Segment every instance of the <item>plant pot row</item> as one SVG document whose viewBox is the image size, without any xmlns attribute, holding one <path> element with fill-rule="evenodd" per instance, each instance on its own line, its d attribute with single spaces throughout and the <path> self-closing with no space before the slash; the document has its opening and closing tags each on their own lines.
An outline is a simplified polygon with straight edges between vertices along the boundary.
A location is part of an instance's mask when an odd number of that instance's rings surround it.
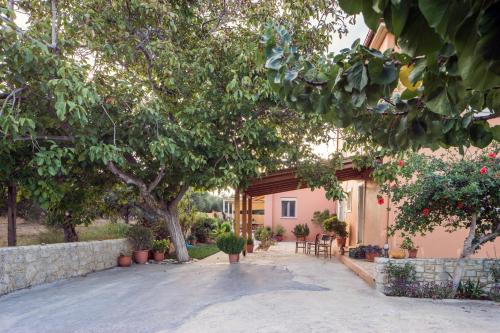
<svg viewBox="0 0 500 333">
<path fill-rule="evenodd" d="M 132 256 L 128 255 L 120 255 L 118 258 L 118 266 L 123 267 L 130 267 L 133 259 L 135 263 L 140 264 L 144 264 L 148 261 L 149 257 L 149 250 L 138 250 L 133 252 Z M 162 262 L 165 258 L 165 253 L 161 251 L 154 251 L 153 256 L 154 260 L 158 263 Z"/>
</svg>

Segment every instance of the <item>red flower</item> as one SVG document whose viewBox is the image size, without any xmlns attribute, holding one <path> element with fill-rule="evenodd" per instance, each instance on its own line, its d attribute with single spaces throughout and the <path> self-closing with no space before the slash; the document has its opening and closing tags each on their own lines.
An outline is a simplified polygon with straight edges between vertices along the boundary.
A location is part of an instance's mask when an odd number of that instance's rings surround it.
<svg viewBox="0 0 500 333">
<path fill-rule="evenodd" d="M 459 209 L 463 209 L 464 205 L 463 202 L 459 201 L 457 203 L 457 208 Z"/>
<path fill-rule="evenodd" d="M 383 205 L 384 203 L 385 202 L 383 197 L 381 196 L 377 196 L 377 201 L 379 205 Z"/>
<path fill-rule="evenodd" d="M 484 166 L 480 169 L 480 173 L 483 174 L 487 174 L 488 172 L 488 170 L 486 166 Z"/>
<path fill-rule="evenodd" d="M 399 160 L 398 165 L 399 163 L 399 167 L 403 167 L 404 165 L 404 161 L 403 160 Z"/>
<path fill-rule="evenodd" d="M 423 214 L 426 218 L 430 213 L 430 209 L 428 208 L 424 208 L 422 211 Z"/>
<path fill-rule="evenodd" d="M 488 156 L 489 158 L 494 159 L 496 158 L 497 154 L 493 152 L 491 153 L 489 153 Z"/>
</svg>

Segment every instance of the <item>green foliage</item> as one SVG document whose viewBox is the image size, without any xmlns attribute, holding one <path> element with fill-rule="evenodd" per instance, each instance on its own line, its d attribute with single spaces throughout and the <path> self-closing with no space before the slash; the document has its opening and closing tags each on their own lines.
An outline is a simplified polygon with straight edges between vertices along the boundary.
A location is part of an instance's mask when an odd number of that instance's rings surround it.
<svg viewBox="0 0 500 333">
<path fill-rule="evenodd" d="M 189 248 L 188 251 L 190 257 L 196 259 L 200 260 L 212 255 L 220 251 L 218 247 L 214 244 L 199 244 L 197 245 Z"/>
<path fill-rule="evenodd" d="M 323 221 L 323 230 L 335 233 L 336 236 L 341 238 L 345 238 L 349 235 L 347 230 L 348 226 L 347 222 L 341 221 L 338 220 L 336 215 L 332 215 L 332 216 L 328 218 Z"/>
<path fill-rule="evenodd" d="M 418 248 L 413 242 L 411 238 L 407 237 L 403 240 L 403 241 L 400 247 L 401 249 L 411 251 L 409 250 L 414 250 Z"/>
<path fill-rule="evenodd" d="M 191 229 L 192 234 L 194 234 L 196 238 L 199 242 L 203 243 L 207 242 L 208 238 L 212 231 L 213 226 L 217 223 L 217 219 L 212 218 L 207 216 L 203 214 L 198 214 L 195 219 L 194 225 Z"/>
<path fill-rule="evenodd" d="M 270 227 L 259 226 L 255 231 L 254 234 L 255 239 L 262 242 L 263 241 L 265 241 L 271 239 L 272 235 L 272 231 Z"/>
<path fill-rule="evenodd" d="M 297 224 L 294 228 L 292 232 L 297 238 L 304 238 L 308 236 L 310 232 L 309 228 L 307 224 Z"/>
<path fill-rule="evenodd" d="M 500 205 L 500 179 L 497 175 L 500 171 L 500 165 L 495 153 L 485 155 L 484 151 L 462 157 L 445 156 L 441 157 L 427 157 L 423 155 L 413 154 L 409 157 L 393 176 L 398 178 L 391 183 L 386 183 L 383 187 L 383 192 L 390 195 L 392 201 L 398 208 L 395 224 L 390 227 L 389 232 L 391 236 L 397 231 L 401 232 L 402 236 L 414 235 L 418 233 L 425 234 L 432 231 L 439 226 L 443 226 L 450 232 L 470 227 L 472 216 L 477 215 L 476 227 L 472 244 L 472 251 L 476 251 L 483 244 L 494 239 L 500 232 L 500 221 L 497 210 Z"/>
<path fill-rule="evenodd" d="M 156 252 L 161 252 L 163 253 L 167 251 L 170 247 L 170 240 L 164 239 L 160 239 L 162 240 L 153 240 L 152 245 L 152 250 Z"/>
<path fill-rule="evenodd" d="M 313 223 L 321 227 L 323 227 L 323 222 L 331 216 L 329 210 L 327 209 L 323 210 L 325 211 L 319 212 L 321 211 L 316 211 L 313 213 L 313 217 L 311 220 Z"/>
<path fill-rule="evenodd" d="M 212 229 L 211 236 L 215 239 L 216 239 L 222 235 L 231 232 L 231 224 L 228 222 L 223 221 L 219 219 L 216 219 L 214 223 L 212 225 Z"/>
<path fill-rule="evenodd" d="M 277 225 L 275 232 L 276 236 L 283 236 L 285 233 L 285 228 L 281 225 Z"/>
<path fill-rule="evenodd" d="M 137 251 L 142 250 L 150 250 L 153 240 L 153 234 L 150 228 L 144 226 L 138 225 L 134 225 L 129 228 L 128 234 L 128 238 L 132 245 L 133 249 Z"/>
<path fill-rule="evenodd" d="M 483 298 L 487 294 L 484 288 L 485 286 L 484 284 L 480 283 L 479 278 L 475 283 L 471 280 L 466 280 L 465 282 L 461 281 L 458 287 L 458 292 L 457 297 L 459 298 L 474 299 L 479 299 Z"/>
<path fill-rule="evenodd" d="M 500 264 L 495 261 L 491 267 L 490 272 L 490 273 L 492 276 L 495 283 L 499 283 L 500 281 Z"/>
<path fill-rule="evenodd" d="M 228 233 L 221 236 L 217 239 L 217 246 L 219 249 L 225 253 L 230 254 L 239 254 L 243 249 L 245 245 L 246 241 L 244 238 L 237 236 L 233 233 Z"/>
<path fill-rule="evenodd" d="M 386 271 L 388 278 L 389 283 L 403 283 L 407 284 L 415 281 L 415 268 L 413 264 L 407 262 L 403 265 L 392 263 L 394 262 L 389 262 L 386 267 Z"/>
<path fill-rule="evenodd" d="M 202 212 L 209 213 L 214 211 L 218 212 L 222 212 L 222 202 L 223 202 L 221 197 L 215 196 L 207 192 L 193 192 L 190 199 L 193 204 L 193 206 L 197 211 Z"/>
<path fill-rule="evenodd" d="M 395 152 L 407 149 L 474 146 L 485 147 L 493 140 L 499 140 L 499 125 L 491 128 L 485 120 L 476 116 L 486 108 L 495 113 L 492 117 L 497 117 L 500 106 L 500 94 L 497 88 L 500 84 L 500 71 L 490 68 L 500 68 L 499 55 L 497 51 L 499 1 L 442 1 L 422 0 L 396 1 L 359 0 L 355 1 L 340 1 L 341 7 L 349 14 L 362 14 L 365 22 L 375 32 L 382 19 L 389 31 L 396 36 L 396 45 L 401 46 L 401 54 L 389 49 L 383 53 L 363 46 L 357 39 L 349 49 L 340 50 L 339 54 L 329 54 L 320 57 L 298 52 L 302 48 L 292 42 L 291 30 L 282 26 L 268 25 L 261 39 L 265 55 L 270 84 L 289 106 L 306 113 L 314 112 L 336 127 L 349 128 L 364 138 L 389 151 Z M 400 80 L 407 87 L 404 91 L 393 93 Z"/>
</svg>

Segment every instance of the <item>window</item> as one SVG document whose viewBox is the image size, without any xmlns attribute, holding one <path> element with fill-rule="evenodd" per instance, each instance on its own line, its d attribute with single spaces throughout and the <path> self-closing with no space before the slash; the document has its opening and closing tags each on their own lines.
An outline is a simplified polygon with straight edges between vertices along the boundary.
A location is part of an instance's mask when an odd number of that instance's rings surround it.
<svg viewBox="0 0 500 333">
<path fill-rule="evenodd" d="M 224 212 L 228 214 L 232 214 L 233 212 L 232 202 L 226 201 L 224 203 Z"/>
<path fill-rule="evenodd" d="M 352 208 L 352 189 L 349 189 L 346 193 L 346 210 L 347 212 L 351 212 Z"/>
<path fill-rule="evenodd" d="M 284 218 L 295 218 L 296 216 L 296 199 L 292 198 L 285 198 L 281 199 L 281 217 Z"/>
</svg>

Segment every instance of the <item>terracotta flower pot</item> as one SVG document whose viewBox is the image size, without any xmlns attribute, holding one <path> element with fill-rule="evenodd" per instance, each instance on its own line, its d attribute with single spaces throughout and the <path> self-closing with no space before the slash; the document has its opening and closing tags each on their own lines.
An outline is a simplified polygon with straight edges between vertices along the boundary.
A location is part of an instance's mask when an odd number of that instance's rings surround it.
<svg viewBox="0 0 500 333">
<path fill-rule="evenodd" d="M 254 245 L 253 244 L 249 245 L 251 244 L 247 244 L 247 252 L 249 253 L 253 253 L 254 247 Z"/>
<path fill-rule="evenodd" d="M 122 255 L 118 257 L 118 266 L 123 267 L 129 267 L 131 266 L 132 258 L 133 257 L 129 256 Z"/>
<path fill-rule="evenodd" d="M 164 252 L 159 251 L 155 251 L 154 254 L 154 259 L 157 263 L 161 262 L 165 259 L 165 255 Z"/>
<path fill-rule="evenodd" d="M 229 254 L 229 260 L 230 264 L 234 264 L 239 262 L 239 254 Z"/>
<path fill-rule="evenodd" d="M 276 235 L 276 241 L 281 242 L 283 241 L 283 235 Z"/>
<path fill-rule="evenodd" d="M 338 237 L 336 238 L 337 246 L 340 247 L 341 247 L 345 246 L 346 242 L 346 238 Z"/>
<path fill-rule="evenodd" d="M 147 250 L 138 250 L 140 251 L 135 251 L 133 252 L 134 260 L 137 264 L 144 264 L 148 261 L 149 251 Z"/>
<path fill-rule="evenodd" d="M 189 244 L 195 246 L 197 242 L 197 240 L 189 240 Z"/>
<path fill-rule="evenodd" d="M 381 254 L 374 252 L 370 252 L 372 253 L 366 253 L 366 260 L 370 262 L 374 262 L 375 257 L 379 257 L 380 255 Z"/>
<path fill-rule="evenodd" d="M 418 249 L 411 249 L 413 250 L 408 250 L 408 254 L 409 258 L 417 258 L 417 255 Z"/>
</svg>

